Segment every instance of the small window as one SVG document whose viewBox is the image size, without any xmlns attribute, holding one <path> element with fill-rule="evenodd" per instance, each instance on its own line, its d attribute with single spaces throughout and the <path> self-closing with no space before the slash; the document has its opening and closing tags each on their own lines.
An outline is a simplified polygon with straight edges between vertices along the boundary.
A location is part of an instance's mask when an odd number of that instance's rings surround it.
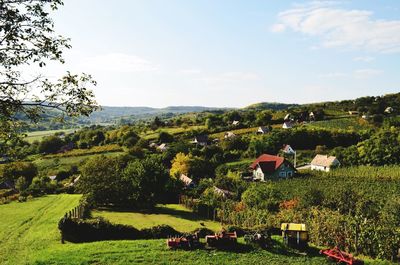
<svg viewBox="0 0 400 265">
<path fill-rule="evenodd" d="M 280 172 L 279 175 L 279 177 L 286 177 L 286 172 Z"/>
<path fill-rule="evenodd" d="M 292 171 L 288 171 L 290 172 L 287 172 L 287 177 L 292 177 L 293 176 L 293 172 Z"/>
</svg>

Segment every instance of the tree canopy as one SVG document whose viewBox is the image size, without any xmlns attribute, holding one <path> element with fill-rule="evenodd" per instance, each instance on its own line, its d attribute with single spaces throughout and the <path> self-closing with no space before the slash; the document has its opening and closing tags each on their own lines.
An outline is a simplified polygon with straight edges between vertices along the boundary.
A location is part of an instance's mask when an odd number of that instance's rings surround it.
<svg viewBox="0 0 400 265">
<path fill-rule="evenodd" d="M 72 48 L 68 39 L 56 34 L 53 21 L 50 14 L 64 3 L 60 0 L 6 0 L 0 2 L 0 140 L 0 151 L 6 152 L 9 146 L 20 139 L 21 127 L 25 121 L 37 122 L 47 109 L 57 109 L 55 118 L 62 119 L 66 116 L 88 115 L 98 107 L 91 89 L 96 83 L 90 75 L 84 74 L 79 75 L 68 72 L 57 80 L 51 80 L 42 74 L 32 76 L 22 69 L 38 67 L 44 69 L 49 61 L 64 63 L 63 50 Z"/>
</svg>

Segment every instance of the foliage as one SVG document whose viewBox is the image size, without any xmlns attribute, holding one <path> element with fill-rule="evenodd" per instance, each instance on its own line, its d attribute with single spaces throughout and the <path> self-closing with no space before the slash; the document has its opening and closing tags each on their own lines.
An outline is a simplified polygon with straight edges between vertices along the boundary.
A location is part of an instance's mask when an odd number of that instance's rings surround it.
<svg viewBox="0 0 400 265">
<path fill-rule="evenodd" d="M 15 181 L 20 177 L 24 177 L 27 182 L 27 183 L 31 183 L 32 180 L 38 173 L 37 167 L 33 163 L 29 162 L 15 162 L 11 163 L 0 165 L 0 181 L 4 181 L 8 180 L 11 181 Z"/>
<path fill-rule="evenodd" d="M 279 205 L 281 198 L 281 193 L 271 185 L 265 185 L 261 186 L 256 184 L 251 186 L 242 194 L 242 200 L 247 207 L 251 208 L 262 209 L 266 209 L 269 211 L 274 212 L 279 209 Z"/>
<path fill-rule="evenodd" d="M 47 153 L 45 154 L 51 153 L 55 153 L 60 150 L 64 143 L 59 137 L 55 136 L 49 136 L 43 138 L 38 147 L 38 151 L 41 153 Z"/>
<path fill-rule="evenodd" d="M 54 31 L 54 24 L 49 13 L 54 11 L 62 4 L 62 0 L 55 0 L 47 1 L 43 0 L 33 1 L 23 0 L 21 1 L 4 1 L 0 2 L 0 108 L 0 123 L 1 127 L 0 134 L 0 151 L 5 152 L 13 144 L 20 139 L 21 122 L 25 119 L 33 121 L 39 121 L 45 109 L 59 109 L 57 117 L 69 116 L 88 115 L 97 108 L 97 105 L 90 87 L 96 84 L 89 75 L 83 74 L 79 76 L 68 72 L 65 76 L 54 82 L 39 75 L 30 79 L 20 71 L 25 66 L 31 67 L 36 66 L 43 68 L 49 60 L 57 61 L 63 63 L 62 51 L 70 48 L 69 40 L 58 35 Z"/>
<path fill-rule="evenodd" d="M 122 177 L 122 173 L 124 166 L 124 161 L 119 157 L 115 158 L 111 157 L 100 156 L 89 159 L 81 169 L 81 177 L 78 183 L 77 188 L 78 191 L 88 195 L 89 200 L 97 204 L 107 204 L 111 203 L 122 204 L 127 203 L 128 195 L 127 187 L 128 185 L 128 181 Z"/>
</svg>

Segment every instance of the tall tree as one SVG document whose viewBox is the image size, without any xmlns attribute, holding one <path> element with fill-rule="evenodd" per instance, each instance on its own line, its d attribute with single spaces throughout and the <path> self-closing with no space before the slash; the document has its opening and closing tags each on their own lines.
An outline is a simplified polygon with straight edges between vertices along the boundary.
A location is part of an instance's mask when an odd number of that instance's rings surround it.
<svg viewBox="0 0 400 265">
<path fill-rule="evenodd" d="M 56 34 L 54 30 L 54 24 L 49 14 L 63 4 L 62 0 L 0 0 L 0 152 L 6 152 L 9 145 L 20 138 L 20 131 L 23 121 L 38 121 L 47 109 L 57 109 L 57 118 L 63 118 L 69 116 L 88 115 L 98 107 L 94 99 L 94 94 L 90 88 L 97 84 L 90 75 L 84 74 L 78 75 L 68 72 L 56 81 L 50 80 L 41 74 L 31 77 L 21 69 L 38 66 L 43 69 L 49 61 L 57 61 L 64 64 L 63 50 L 71 48 L 68 39 Z"/>
</svg>

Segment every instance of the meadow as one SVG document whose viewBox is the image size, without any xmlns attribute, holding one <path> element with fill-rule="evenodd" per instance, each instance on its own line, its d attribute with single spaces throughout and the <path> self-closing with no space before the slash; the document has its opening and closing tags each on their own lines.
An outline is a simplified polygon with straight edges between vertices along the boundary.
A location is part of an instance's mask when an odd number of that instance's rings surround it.
<svg viewBox="0 0 400 265">
<path fill-rule="evenodd" d="M 125 152 L 106 152 L 108 153 L 95 154 L 81 155 L 77 156 L 55 157 L 51 158 L 47 158 L 43 157 L 36 159 L 33 161 L 40 170 L 47 170 L 49 174 L 52 174 L 62 170 L 69 170 L 71 166 L 78 165 L 78 166 L 88 159 L 97 156 L 101 155 L 108 156 L 117 156 L 122 154 Z"/>
<path fill-rule="evenodd" d="M 62 132 L 66 134 L 71 133 L 72 133 L 78 130 L 78 129 L 74 128 L 76 129 L 69 129 L 51 130 L 39 131 L 31 132 L 27 133 L 25 140 L 31 143 L 35 141 L 39 141 L 44 137 L 53 135 L 56 133 L 60 133 Z"/>
<path fill-rule="evenodd" d="M 186 208 L 177 204 L 167 204 L 165 205 L 158 205 L 150 212 L 135 212 L 112 210 L 98 210 L 92 212 L 93 216 L 101 216 L 107 219 L 113 223 L 129 225 L 139 229 L 151 227 L 164 224 L 168 225 L 181 232 L 190 232 L 196 230 L 194 229 L 205 227 L 216 232 L 221 230 L 221 226 L 218 222 L 207 220 L 196 215 Z"/>
</svg>

